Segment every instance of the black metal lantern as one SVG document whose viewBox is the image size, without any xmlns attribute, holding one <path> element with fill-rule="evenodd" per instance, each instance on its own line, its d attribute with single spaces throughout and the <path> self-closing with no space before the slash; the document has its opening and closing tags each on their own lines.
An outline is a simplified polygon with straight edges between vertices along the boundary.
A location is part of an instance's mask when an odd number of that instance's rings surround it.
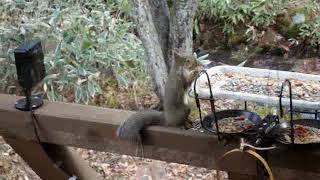
<svg viewBox="0 0 320 180">
<path fill-rule="evenodd" d="M 14 50 L 15 60 L 19 85 L 23 88 L 26 98 L 21 99 L 16 102 L 15 107 L 20 110 L 26 111 L 30 111 L 39 107 L 43 104 L 42 98 L 38 96 L 32 96 L 31 94 L 32 88 L 38 84 L 45 76 L 44 56 L 43 53 L 41 43 L 40 41 L 30 41 L 23 44 Z"/>
</svg>

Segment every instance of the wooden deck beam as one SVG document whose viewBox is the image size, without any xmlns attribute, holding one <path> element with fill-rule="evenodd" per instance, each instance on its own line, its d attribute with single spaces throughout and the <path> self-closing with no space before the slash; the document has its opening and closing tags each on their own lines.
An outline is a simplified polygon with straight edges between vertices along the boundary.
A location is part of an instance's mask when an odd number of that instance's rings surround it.
<svg viewBox="0 0 320 180">
<path fill-rule="evenodd" d="M 119 141 L 115 138 L 115 131 L 119 124 L 127 118 L 133 112 L 98 107 L 67 103 L 51 102 L 46 101 L 43 107 L 35 111 L 38 121 L 40 138 L 42 142 L 54 144 L 72 146 L 129 155 L 136 155 L 136 147 Z M 246 155 L 238 154 L 232 155 L 218 165 L 217 162 L 220 156 L 226 151 L 238 146 L 236 143 L 225 146 L 210 134 L 188 130 L 188 131 L 176 128 L 170 128 L 154 126 L 149 128 L 145 131 L 144 156 L 149 158 L 198 166 L 202 167 L 220 169 L 226 171 L 244 174 L 255 174 L 256 168 L 254 160 Z M 0 135 L 10 138 L 16 138 L 26 140 L 36 140 L 34 134 L 30 114 L 27 112 L 18 111 L 14 108 L 14 104 L 18 97 L 8 95 L 0 94 Z M 319 146 L 302 151 L 292 151 L 285 147 L 281 147 L 276 150 L 270 151 L 269 158 L 271 167 L 294 169 L 320 173 L 320 153 Z"/>
</svg>

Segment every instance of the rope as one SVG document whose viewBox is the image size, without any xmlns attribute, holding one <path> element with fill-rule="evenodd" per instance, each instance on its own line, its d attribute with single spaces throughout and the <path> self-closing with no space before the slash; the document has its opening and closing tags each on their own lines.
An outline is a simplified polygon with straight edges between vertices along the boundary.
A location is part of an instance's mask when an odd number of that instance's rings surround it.
<svg viewBox="0 0 320 180">
<path fill-rule="evenodd" d="M 241 143 L 244 145 L 242 146 L 246 146 L 249 147 L 253 149 L 262 151 L 275 149 L 276 147 L 277 146 L 263 147 L 256 147 L 252 145 L 245 143 Z"/>
<path fill-rule="evenodd" d="M 270 178 L 270 180 L 274 180 L 274 177 L 271 168 L 265 159 L 259 154 L 253 150 L 249 149 L 248 150 L 244 150 L 245 147 L 249 147 L 253 149 L 260 150 L 268 150 L 276 148 L 274 147 L 276 146 L 272 146 L 267 148 L 259 148 L 243 142 L 243 139 L 241 139 L 240 148 L 233 149 L 223 154 L 221 157 L 218 161 L 220 161 L 226 157 L 227 156 L 233 153 L 238 152 L 243 153 L 243 152 L 247 153 L 251 155 L 255 158 L 259 160 L 264 166 L 264 167 L 267 171 Z"/>
</svg>

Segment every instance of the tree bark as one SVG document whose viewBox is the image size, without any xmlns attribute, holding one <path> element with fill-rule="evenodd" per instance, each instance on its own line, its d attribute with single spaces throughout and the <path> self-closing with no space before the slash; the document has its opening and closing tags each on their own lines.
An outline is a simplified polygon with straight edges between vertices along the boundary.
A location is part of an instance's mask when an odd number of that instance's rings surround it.
<svg viewBox="0 0 320 180">
<path fill-rule="evenodd" d="M 171 19 L 171 24 L 170 39 L 173 41 L 170 43 L 172 47 L 172 49 L 179 49 L 181 53 L 183 53 L 188 56 L 191 56 L 193 53 L 193 18 L 195 14 L 197 7 L 197 0 L 175 0 L 173 4 L 174 8 L 173 13 Z"/>
<path fill-rule="evenodd" d="M 170 23 L 170 14 L 169 9 L 167 4 L 167 0 L 149 0 L 150 8 L 150 9 L 155 27 L 158 34 L 159 40 L 162 50 L 165 62 L 166 62 L 167 67 L 169 67 L 168 64 L 170 64 L 169 57 L 168 58 L 169 43 Z"/>
<path fill-rule="evenodd" d="M 164 87 L 168 74 L 172 58 L 170 54 L 170 49 L 179 49 L 180 52 L 187 56 L 191 56 L 193 51 L 193 20 L 197 7 L 197 0 L 175 0 L 173 4 L 173 14 L 170 15 L 167 0 L 132 0 L 133 6 L 133 18 L 137 26 L 137 30 L 146 52 L 147 58 L 147 65 L 154 84 L 155 91 L 159 98 L 161 103 L 163 102 L 164 92 Z"/>
<path fill-rule="evenodd" d="M 140 38 L 144 46 L 147 57 L 147 66 L 153 80 L 155 91 L 159 98 L 161 103 L 164 96 L 164 85 L 166 81 L 168 74 L 166 64 L 164 58 L 164 54 L 162 50 L 160 39 L 160 34 L 159 36 L 154 23 L 151 11 L 151 7 L 148 0 L 132 0 L 133 4 L 134 12 L 134 19 L 137 25 L 137 30 Z"/>
</svg>

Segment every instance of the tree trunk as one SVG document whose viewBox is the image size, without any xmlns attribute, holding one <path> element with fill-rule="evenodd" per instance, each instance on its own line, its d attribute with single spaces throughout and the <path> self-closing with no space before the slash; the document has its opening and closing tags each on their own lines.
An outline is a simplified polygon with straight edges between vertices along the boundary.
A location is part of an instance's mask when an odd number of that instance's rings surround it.
<svg viewBox="0 0 320 180">
<path fill-rule="evenodd" d="M 158 34 L 159 40 L 162 50 L 165 62 L 168 68 L 170 63 L 168 55 L 169 45 L 170 22 L 170 16 L 169 9 L 167 4 L 167 0 L 149 0 L 150 5 L 151 7 L 150 11 L 151 11 L 154 24 Z"/>
<path fill-rule="evenodd" d="M 193 51 L 192 49 L 193 41 L 193 19 L 197 6 L 197 0 L 175 0 L 173 4 L 173 13 L 170 17 L 167 0 L 132 0 L 134 13 L 133 14 L 139 36 L 144 46 L 147 57 L 147 63 L 151 77 L 152 77 L 155 91 L 159 98 L 161 103 L 163 102 L 164 92 L 164 87 L 168 74 L 171 62 L 170 49 L 179 49 L 179 51 L 185 55 L 191 56 Z"/>
<path fill-rule="evenodd" d="M 181 53 L 183 53 L 188 56 L 192 56 L 193 50 L 193 18 L 195 14 L 197 7 L 197 0 L 175 0 L 173 4 L 174 6 L 173 13 L 171 19 L 171 25 L 170 38 L 171 42 L 170 42 L 172 50 L 173 49 L 179 49 Z"/>
<path fill-rule="evenodd" d="M 155 27 L 151 11 L 152 9 L 150 5 L 148 0 L 132 0 L 133 4 L 134 12 L 134 18 L 136 23 L 139 36 L 144 46 L 147 57 L 147 62 L 148 68 L 153 80 L 155 90 L 161 102 L 164 96 L 164 85 L 167 78 L 168 73 L 164 57 L 163 51 L 162 51 L 160 39 L 156 27 Z"/>
</svg>

